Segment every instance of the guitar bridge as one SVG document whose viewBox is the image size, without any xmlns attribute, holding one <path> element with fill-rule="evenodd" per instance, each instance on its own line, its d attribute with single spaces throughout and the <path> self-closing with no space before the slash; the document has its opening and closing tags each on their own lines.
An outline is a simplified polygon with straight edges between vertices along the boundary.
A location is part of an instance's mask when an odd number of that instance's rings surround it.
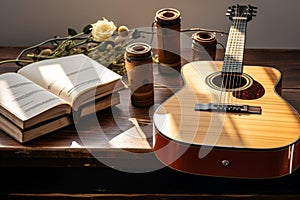
<svg viewBox="0 0 300 200">
<path fill-rule="evenodd" d="M 222 112 L 239 113 L 258 114 L 262 114 L 262 110 L 260 106 L 239 105 L 229 104 L 211 103 L 207 103 L 209 104 L 195 104 L 195 111 L 205 111 L 218 112 Z"/>
</svg>

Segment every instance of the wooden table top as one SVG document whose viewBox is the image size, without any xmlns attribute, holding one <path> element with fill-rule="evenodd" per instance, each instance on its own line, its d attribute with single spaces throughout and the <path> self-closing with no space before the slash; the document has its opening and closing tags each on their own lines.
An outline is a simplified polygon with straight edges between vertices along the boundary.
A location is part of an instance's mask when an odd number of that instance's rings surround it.
<svg viewBox="0 0 300 200">
<path fill-rule="evenodd" d="M 115 157 L 116 152 L 123 156 L 123 151 L 118 151 L 120 148 L 140 153 L 151 152 L 152 146 L 152 137 L 151 112 L 153 112 L 153 108 L 136 108 L 131 105 L 128 89 L 120 93 L 121 99 L 121 103 L 113 108 L 102 111 L 97 114 L 97 118 L 93 115 L 84 119 L 76 126 L 72 125 L 34 140 L 25 144 L 20 144 L 3 132 L 0 132 L 0 157 L 2 157 L 4 151 L 6 159 L 10 154 L 14 159 L 25 158 L 32 156 L 60 159 L 58 158 L 92 158 L 91 152 L 96 151 L 107 152 L 110 156 Z M 245 65 L 272 66 L 278 69 L 282 72 L 282 96 L 300 112 L 300 50 L 281 50 L 247 49 L 245 55 Z M 154 69 L 155 87 L 155 107 L 164 101 L 182 86 L 182 81 L 179 75 L 172 77 L 160 74 L 156 68 Z M 139 122 L 146 135 L 146 138 L 130 138 L 136 141 L 129 140 L 121 137 L 126 137 L 123 132 L 134 126 L 128 119 L 130 118 L 136 118 Z M 21 48 L 11 47 L 2 47 L 0 50 L 0 60 L 13 59 L 21 50 Z M 0 65 L 0 73 L 11 72 L 15 72 L 19 67 L 13 63 L 9 64 Z M 223 55 L 221 51 L 218 51 L 217 60 L 221 60 Z M 102 134 L 97 134 L 94 130 L 100 128 Z M 118 144 L 116 145 L 109 141 L 113 140 L 118 140 Z M 6 162 L 5 165 L 14 165 L 14 162 Z M 92 123 L 95 119 L 97 123 Z M 52 162 L 51 165 L 57 164 Z M 137 156 L 133 153 L 133 157 Z M 44 165 L 46 163 L 39 163 Z"/>
<path fill-rule="evenodd" d="M 113 108 L 102 111 L 97 114 L 98 123 L 94 124 L 95 116 L 84 118 L 79 126 L 71 125 L 60 130 L 43 136 L 25 144 L 20 144 L 0 130 L 0 167 L 26 167 L 25 170 L 32 167 L 55 168 L 68 168 L 73 167 L 74 169 L 99 168 L 103 169 L 107 168 L 107 163 L 113 165 L 112 160 L 126 160 L 127 166 L 119 166 L 129 171 L 139 169 L 142 167 L 146 170 L 157 166 L 159 162 L 152 152 L 152 127 L 151 120 L 153 109 L 143 108 L 136 108 L 131 106 L 128 90 L 121 91 L 121 103 Z M 279 69 L 282 73 L 282 96 L 300 113 L 300 50 L 282 50 L 260 49 L 246 49 L 245 54 L 244 64 L 248 65 L 265 66 L 271 66 Z M 168 77 L 160 74 L 156 67 L 154 71 L 155 83 L 155 103 L 157 106 L 182 87 L 182 81 L 180 76 Z M 136 137 L 128 139 L 128 135 L 122 133 L 134 126 L 127 118 L 137 118 L 146 136 L 145 138 L 140 138 Z M 16 47 L 0 47 L 0 60 L 13 59 L 23 49 Z M 4 64 L 0 66 L 0 73 L 11 72 L 15 72 L 19 67 L 14 64 Z M 220 49 L 218 51 L 216 60 L 222 60 L 223 55 Z M 135 166 L 131 162 L 139 161 L 139 165 Z M 96 133 L 97 128 L 100 128 L 101 134 Z M 117 141 L 115 144 L 110 141 Z M 171 192 L 177 189 L 172 188 Z M 211 180 L 205 178 L 202 180 Z"/>
</svg>

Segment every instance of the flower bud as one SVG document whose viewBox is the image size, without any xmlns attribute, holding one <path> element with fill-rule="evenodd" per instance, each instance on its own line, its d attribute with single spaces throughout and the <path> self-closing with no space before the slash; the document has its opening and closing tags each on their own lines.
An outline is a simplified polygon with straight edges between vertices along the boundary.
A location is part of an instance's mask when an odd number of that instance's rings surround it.
<svg viewBox="0 0 300 200">
<path fill-rule="evenodd" d="M 42 56 L 47 56 L 51 55 L 52 51 L 51 49 L 45 49 L 41 50 L 42 51 L 38 54 Z"/>
<path fill-rule="evenodd" d="M 129 29 L 125 26 L 123 25 L 118 28 L 118 32 L 121 37 L 127 37 L 129 33 Z"/>
</svg>

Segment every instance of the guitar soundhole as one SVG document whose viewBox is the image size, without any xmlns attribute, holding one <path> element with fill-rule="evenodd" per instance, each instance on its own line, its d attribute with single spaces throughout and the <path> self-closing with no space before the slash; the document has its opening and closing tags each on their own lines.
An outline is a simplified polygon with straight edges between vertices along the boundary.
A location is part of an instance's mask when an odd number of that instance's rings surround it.
<svg viewBox="0 0 300 200">
<path fill-rule="evenodd" d="M 263 96 L 265 92 L 265 91 L 262 85 L 256 81 L 251 78 L 252 77 L 247 74 L 243 73 L 242 75 L 232 74 L 221 74 L 221 72 L 217 72 L 210 75 L 206 78 L 206 81 L 207 85 L 214 89 L 221 91 L 230 92 L 232 92 L 232 95 L 237 98 L 246 100 L 257 99 Z"/>
<path fill-rule="evenodd" d="M 249 75 L 245 74 L 240 75 L 236 74 L 221 74 L 221 72 L 217 72 L 210 75 L 206 78 L 206 83 L 211 87 L 214 89 L 222 91 L 240 91 L 248 88 L 252 85 L 253 81 L 253 80 Z"/>
<path fill-rule="evenodd" d="M 226 90 L 232 90 L 244 87 L 247 83 L 247 79 L 245 77 L 238 75 L 221 75 L 214 77 L 212 80 L 214 85 L 215 85 L 221 89 L 222 88 L 224 88 Z"/>
</svg>

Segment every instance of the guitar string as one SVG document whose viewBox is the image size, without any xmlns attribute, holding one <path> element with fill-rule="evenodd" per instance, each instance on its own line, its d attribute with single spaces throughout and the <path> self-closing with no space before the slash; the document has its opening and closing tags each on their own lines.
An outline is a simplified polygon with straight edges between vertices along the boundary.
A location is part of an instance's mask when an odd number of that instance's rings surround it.
<svg viewBox="0 0 300 200">
<path fill-rule="evenodd" d="M 232 68 L 234 71 L 232 75 L 233 77 L 232 84 L 232 92 L 236 92 L 238 89 L 239 84 L 240 86 L 240 79 L 241 75 L 239 70 L 240 68 L 240 61 L 241 63 L 240 56 L 240 49 L 242 32 L 241 31 L 242 28 L 241 28 L 243 24 L 242 23 L 242 18 L 241 14 L 238 18 L 236 27 L 235 32 L 236 30 L 236 36 L 235 40 L 234 53 L 234 67 Z M 237 104 L 237 99 L 236 97 L 234 103 Z M 233 95 L 231 93 L 230 97 L 233 99 Z"/>
<path fill-rule="evenodd" d="M 226 102 L 226 98 L 228 103 L 233 102 L 232 100 L 233 96 L 228 93 L 227 92 L 227 88 L 233 91 L 241 85 L 241 81 L 242 71 L 243 70 L 239 71 L 236 69 L 242 69 L 242 62 L 241 53 L 243 53 L 240 48 L 241 48 L 240 42 L 245 39 L 245 37 L 241 38 L 239 37 L 241 36 L 245 36 L 245 27 L 244 27 L 246 24 L 244 19 L 243 19 L 245 12 L 245 10 L 242 11 L 242 15 L 238 17 L 238 7 L 235 12 L 235 16 L 236 18 L 233 22 L 233 24 L 230 31 L 230 36 L 228 44 L 229 48 L 228 47 L 228 52 L 226 52 L 224 67 L 225 72 L 222 76 L 221 91 L 221 93 L 219 101 L 219 107 L 221 104 L 221 108 Z M 237 73 L 241 73 L 241 75 L 236 75 Z M 239 101 L 235 97 L 236 102 Z M 241 34 L 238 34 L 240 30 Z M 224 81 L 225 83 L 225 88 L 224 85 Z M 238 90 L 239 96 L 240 94 Z"/>
<path fill-rule="evenodd" d="M 239 48 L 240 58 L 239 56 L 240 61 L 240 65 L 241 73 L 239 77 L 238 75 L 238 86 L 242 86 L 243 67 L 243 59 L 245 43 L 246 35 L 247 17 L 247 16 L 249 13 L 247 12 L 248 10 L 246 7 L 241 17 L 242 17 L 241 21 L 242 25 L 240 32 L 241 32 L 242 36 L 240 43 Z M 242 98 L 242 90 L 238 90 L 237 94 L 237 98 L 238 97 Z M 235 99 L 238 100 L 238 98 Z M 242 45 L 241 43 L 242 41 Z"/>
<path fill-rule="evenodd" d="M 237 93 L 235 97 L 237 97 L 241 94 L 241 90 L 239 89 L 242 85 L 241 80 L 242 82 L 242 76 L 243 72 L 242 68 L 243 62 L 243 51 L 244 45 L 243 45 L 245 37 L 245 25 L 246 25 L 244 17 L 245 9 L 247 8 L 244 8 L 241 15 L 237 16 L 237 18 L 235 28 L 235 32 L 234 45 L 232 49 L 233 53 L 232 53 L 234 60 L 232 64 L 232 72 L 230 76 L 230 82 L 231 86 L 230 87 L 232 92 L 236 92 Z M 239 100 L 237 99 L 239 98 L 234 98 L 232 94 L 231 93 L 230 98 L 231 98 L 230 103 L 234 103 L 237 104 Z M 234 101 L 231 99 L 235 99 Z"/>
<path fill-rule="evenodd" d="M 229 58 L 230 53 L 230 49 L 232 42 L 231 43 L 232 38 L 234 22 L 233 21 L 233 25 L 230 28 L 228 42 L 227 47 L 225 53 L 225 54 L 222 71 L 224 71 L 221 74 L 221 87 L 220 98 L 218 103 L 218 107 L 222 109 L 223 109 L 223 103 L 225 103 L 226 99 L 226 93 L 227 83 L 226 76 L 228 65 L 230 61 L 230 56 Z"/>
<path fill-rule="evenodd" d="M 232 42 L 231 43 L 232 38 L 234 22 L 230 29 L 229 34 L 229 36 L 227 46 L 225 53 L 225 54 L 222 71 L 224 71 L 221 74 L 221 89 L 220 96 L 218 104 L 218 108 L 224 109 L 223 108 L 223 104 L 225 104 L 226 100 L 226 95 L 227 81 L 226 76 L 228 65 L 230 61 L 230 56 L 229 58 L 230 53 L 230 49 Z"/>
<path fill-rule="evenodd" d="M 225 83 L 225 87 L 220 90 L 225 92 L 221 92 L 221 93 L 223 104 L 220 104 L 226 106 L 225 104 L 228 103 L 230 103 L 230 93 L 226 92 L 232 87 L 232 80 L 234 63 L 235 55 L 234 49 L 234 45 L 236 42 L 236 35 L 237 33 L 236 28 L 239 21 L 238 19 L 234 19 L 233 24 L 231 27 L 230 33 L 232 33 L 230 35 L 228 47 L 228 51 L 226 56 L 226 60 L 224 69 L 225 71 L 222 78 L 222 83 L 226 82 Z M 238 8 L 235 12 L 234 17 L 238 16 L 237 14 Z"/>
<path fill-rule="evenodd" d="M 239 89 L 242 85 L 243 67 L 243 55 L 244 51 L 245 33 L 246 27 L 245 14 L 247 10 L 246 6 L 239 17 L 240 20 L 239 21 L 237 28 L 238 35 L 236 41 L 237 39 L 236 46 L 236 51 L 235 55 L 237 60 L 236 69 L 239 72 L 234 77 L 235 80 L 233 81 L 235 85 L 234 86 L 234 92 L 236 92 L 235 100 L 235 104 L 237 104 L 239 100 L 237 97 L 239 97 L 241 94 L 241 90 Z M 233 99 L 233 94 L 232 97 Z"/>
<path fill-rule="evenodd" d="M 243 36 L 242 41 L 243 43 L 241 49 L 242 47 L 241 52 L 242 50 L 241 55 L 241 76 L 239 77 L 239 81 L 240 83 L 238 84 L 242 85 L 242 79 L 244 64 L 244 58 L 243 60 L 244 56 L 245 45 L 246 39 L 247 23 L 247 17 L 250 17 L 248 16 L 252 14 L 249 11 L 248 13 L 249 9 L 248 7 L 245 11 L 244 9 L 243 16 Z M 242 90 L 239 90 L 238 95 L 238 97 L 243 98 L 242 96 L 243 92 Z"/>
<path fill-rule="evenodd" d="M 235 42 L 236 30 L 235 31 L 237 21 L 235 20 L 237 19 L 233 18 L 234 19 L 233 24 L 231 28 L 231 33 L 232 33 L 229 41 L 228 60 L 227 64 L 225 66 L 225 73 L 223 78 L 225 79 L 225 96 L 224 103 L 230 103 L 230 98 L 228 98 L 228 90 L 230 89 L 231 85 L 230 80 L 231 82 L 232 69 L 234 56 L 233 53 L 233 46 Z M 236 12 L 235 15 L 236 17 Z"/>
<path fill-rule="evenodd" d="M 236 33 L 237 31 L 236 37 L 236 41 L 234 55 L 235 61 L 234 65 L 235 73 L 233 76 L 234 80 L 233 81 L 232 93 L 233 93 L 237 91 L 238 89 L 238 81 L 236 81 L 237 78 L 240 74 L 238 69 L 240 64 L 239 49 L 236 48 L 239 48 L 240 42 L 241 33 L 240 30 L 240 24 L 241 20 L 240 17 L 238 18 L 239 22 L 236 28 Z M 237 99 L 235 97 L 235 102 L 233 103 L 237 103 Z M 232 94 L 231 97 L 232 98 L 234 98 Z"/>
<path fill-rule="evenodd" d="M 234 33 L 233 44 L 231 47 L 231 58 L 232 64 L 231 62 L 230 67 L 229 86 L 229 90 L 234 91 L 235 87 L 235 79 L 237 71 L 236 68 L 238 64 L 238 57 L 237 48 L 239 41 L 238 42 L 239 36 L 240 19 L 237 12 L 235 16 L 236 16 L 236 18 L 233 30 L 234 30 Z M 229 103 L 233 103 L 232 101 L 233 97 L 232 97 L 231 93 L 228 93 L 229 97 L 228 96 L 228 101 Z"/>
</svg>

